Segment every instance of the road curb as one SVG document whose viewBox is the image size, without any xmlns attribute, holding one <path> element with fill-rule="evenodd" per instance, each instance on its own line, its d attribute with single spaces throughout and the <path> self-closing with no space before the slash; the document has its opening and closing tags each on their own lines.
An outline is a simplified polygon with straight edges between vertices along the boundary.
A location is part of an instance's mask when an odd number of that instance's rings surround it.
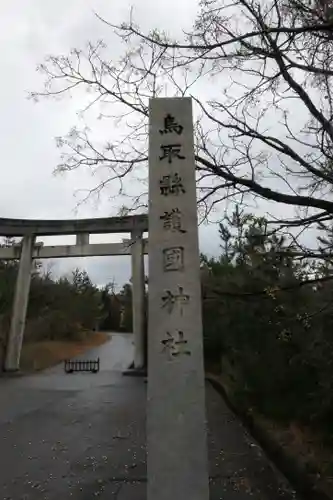
<svg viewBox="0 0 333 500">
<path fill-rule="evenodd" d="M 223 385 L 214 375 L 206 374 L 206 379 L 224 399 L 227 405 L 234 414 L 240 419 L 244 426 L 253 437 L 260 445 L 268 457 L 284 475 L 288 480 L 292 487 L 306 500 L 333 500 L 323 491 L 318 489 L 318 487 L 306 471 L 305 467 L 301 466 L 297 460 L 283 449 L 260 424 L 256 422 L 251 414 L 241 412 L 233 403 L 228 396 Z"/>
<path fill-rule="evenodd" d="M 147 377 L 147 370 L 145 369 L 140 369 L 130 368 L 128 369 L 123 371 L 122 374 L 123 376 L 136 377 Z"/>
</svg>

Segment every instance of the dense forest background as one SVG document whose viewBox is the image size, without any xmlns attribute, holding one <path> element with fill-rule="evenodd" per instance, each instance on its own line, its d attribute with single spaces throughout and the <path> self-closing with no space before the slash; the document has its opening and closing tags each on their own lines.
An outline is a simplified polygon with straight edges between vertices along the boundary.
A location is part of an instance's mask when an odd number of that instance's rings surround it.
<svg viewBox="0 0 333 500">
<path fill-rule="evenodd" d="M 221 254 L 219 258 L 209 259 L 202 255 L 203 317 L 204 321 L 205 355 L 207 362 L 217 362 L 239 406 L 246 410 L 253 407 L 271 418 L 301 423 L 322 429 L 332 425 L 333 407 L 333 347 L 332 326 L 333 320 L 332 297 L 332 260 L 322 256 L 319 250 L 316 254 L 298 253 L 289 239 L 275 231 L 270 231 L 264 218 L 256 218 L 237 209 L 231 218 L 219 225 L 221 241 Z M 331 233 L 323 226 L 319 226 L 319 246 L 332 247 Z"/>
</svg>

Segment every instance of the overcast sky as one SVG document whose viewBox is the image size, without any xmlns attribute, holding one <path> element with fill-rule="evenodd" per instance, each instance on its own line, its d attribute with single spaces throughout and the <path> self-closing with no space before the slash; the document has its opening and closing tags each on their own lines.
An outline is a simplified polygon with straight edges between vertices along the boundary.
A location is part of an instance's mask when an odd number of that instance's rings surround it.
<svg viewBox="0 0 333 500">
<path fill-rule="evenodd" d="M 146 28 L 156 27 L 177 29 L 177 20 L 182 19 L 190 25 L 196 10 L 196 2 L 191 0 L 160 2 L 144 0 L 107 2 L 101 0 L 78 2 L 71 0 L 59 0 L 53 3 L 42 0 L 16 0 L 3 3 L 0 21 L 0 33 L 2 64 L 2 71 L 0 99 L 1 119 L 0 148 L 2 153 L 0 193 L 0 217 L 49 218 L 67 218 L 109 216 L 115 207 L 108 206 L 107 197 L 98 204 L 86 204 L 75 210 L 79 198 L 74 196 L 77 189 L 88 189 L 94 186 L 94 181 L 89 174 L 82 171 L 61 177 L 51 175 L 59 159 L 59 151 L 56 147 L 54 137 L 66 134 L 71 125 L 77 122 L 78 100 L 46 101 L 36 104 L 27 99 L 28 92 L 41 88 L 42 78 L 35 68 L 49 54 L 66 54 L 71 48 L 83 46 L 89 40 L 110 39 L 110 30 L 94 17 L 94 10 L 115 23 L 128 19 L 131 4 L 137 19 Z M 130 257 L 106 257 L 83 259 L 65 259 L 47 263 L 56 275 L 65 272 L 78 265 L 87 269 L 93 281 L 98 285 L 114 279 L 119 286 L 130 277 Z M 218 251 L 218 237 L 205 246 L 207 228 L 201 236 L 201 248 L 214 254 Z M 45 243 L 75 242 L 73 238 L 58 238 L 43 238 Z M 115 235 L 107 241 L 119 241 L 124 235 Z M 92 242 L 102 241 L 97 237 L 92 237 Z M 210 228 L 209 232 L 216 234 L 216 229 Z"/>
<path fill-rule="evenodd" d="M 121 0 L 110 2 L 100 0 L 80 2 L 72 0 L 59 0 L 53 3 L 42 0 L 15 0 L 3 3 L 0 21 L 0 34 L 2 62 L 2 77 L 0 83 L 1 128 L 0 143 L 2 152 L 0 194 L 0 217 L 51 218 L 98 217 L 114 215 L 114 206 L 110 206 L 105 195 L 99 205 L 85 204 L 75 211 L 78 199 L 74 195 L 77 189 L 88 189 L 94 186 L 94 179 L 82 170 L 62 177 L 54 177 L 52 173 L 59 160 L 59 151 L 56 147 L 54 138 L 65 134 L 77 121 L 78 100 L 42 101 L 38 105 L 27 99 L 28 92 L 40 89 L 44 81 L 35 68 L 49 54 L 67 54 L 71 48 L 83 46 L 88 40 L 104 39 L 109 43 L 110 57 L 117 57 L 117 52 L 122 49 L 112 42 L 110 30 L 94 16 L 94 11 L 116 24 L 128 19 L 130 5 L 134 7 L 135 20 L 146 30 L 157 28 L 169 30 L 173 34 L 190 27 L 197 9 L 197 2 L 193 0 L 175 1 Z M 130 257 L 110 257 L 111 258 L 65 259 L 50 263 L 56 276 L 78 265 L 87 269 L 93 281 L 99 285 L 114 279 L 119 286 L 130 277 Z M 219 244 L 216 226 L 200 229 L 200 246 L 202 251 L 215 254 L 219 251 Z M 74 243 L 74 239 L 44 239 L 45 243 L 65 242 Z M 118 241 L 124 236 L 116 235 L 107 241 Z M 97 242 L 96 236 L 92 241 Z"/>
</svg>

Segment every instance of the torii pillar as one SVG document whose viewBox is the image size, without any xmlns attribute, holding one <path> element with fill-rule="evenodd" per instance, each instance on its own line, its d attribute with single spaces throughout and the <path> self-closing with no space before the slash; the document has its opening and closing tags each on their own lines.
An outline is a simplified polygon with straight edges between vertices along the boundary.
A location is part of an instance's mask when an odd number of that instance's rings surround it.
<svg viewBox="0 0 333 500">
<path fill-rule="evenodd" d="M 131 234 L 131 248 L 132 270 L 132 310 L 133 322 L 134 344 L 134 369 L 137 370 L 144 368 L 146 362 L 145 355 L 145 283 L 144 260 L 144 252 L 142 232 L 133 231 Z"/>
<path fill-rule="evenodd" d="M 29 297 L 30 286 L 32 270 L 32 258 L 35 239 L 35 235 L 27 235 L 23 237 L 21 245 L 21 253 L 20 258 L 14 298 L 10 329 L 7 343 L 4 367 L 5 371 L 12 372 L 19 370 L 22 345 Z"/>
</svg>

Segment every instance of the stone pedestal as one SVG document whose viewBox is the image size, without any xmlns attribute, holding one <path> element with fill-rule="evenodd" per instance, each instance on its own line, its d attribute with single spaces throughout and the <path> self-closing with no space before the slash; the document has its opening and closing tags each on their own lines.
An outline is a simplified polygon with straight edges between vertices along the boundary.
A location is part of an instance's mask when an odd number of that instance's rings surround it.
<svg viewBox="0 0 333 500">
<path fill-rule="evenodd" d="M 145 333 L 144 329 L 145 311 L 145 282 L 143 244 L 142 232 L 133 232 L 131 235 L 132 242 L 131 243 L 132 271 L 132 304 L 134 343 L 135 343 L 134 352 L 134 369 L 138 370 L 143 368 L 145 363 L 145 355 L 144 351 L 145 341 L 144 337 Z"/>
<path fill-rule="evenodd" d="M 26 317 L 29 296 L 32 268 L 32 257 L 35 239 L 34 235 L 28 235 L 23 237 L 22 242 L 21 253 L 15 291 L 12 316 L 6 351 L 6 355 L 4 367 L 6 371 L 15 371 L 19 370 L 20 360 Z"/>
<path fill-rule="evenodd" d="M 149 289 L 148 370 L 147 445 L 148 449 L 148 500 L 208 500 L 209 494 L 205 407 L 200 274 L 199 256 L 192 112 L 191 101 L 188 97 L 168 99 L 151 99 L 150 104 L 149 149 Z"/>
</svg>

